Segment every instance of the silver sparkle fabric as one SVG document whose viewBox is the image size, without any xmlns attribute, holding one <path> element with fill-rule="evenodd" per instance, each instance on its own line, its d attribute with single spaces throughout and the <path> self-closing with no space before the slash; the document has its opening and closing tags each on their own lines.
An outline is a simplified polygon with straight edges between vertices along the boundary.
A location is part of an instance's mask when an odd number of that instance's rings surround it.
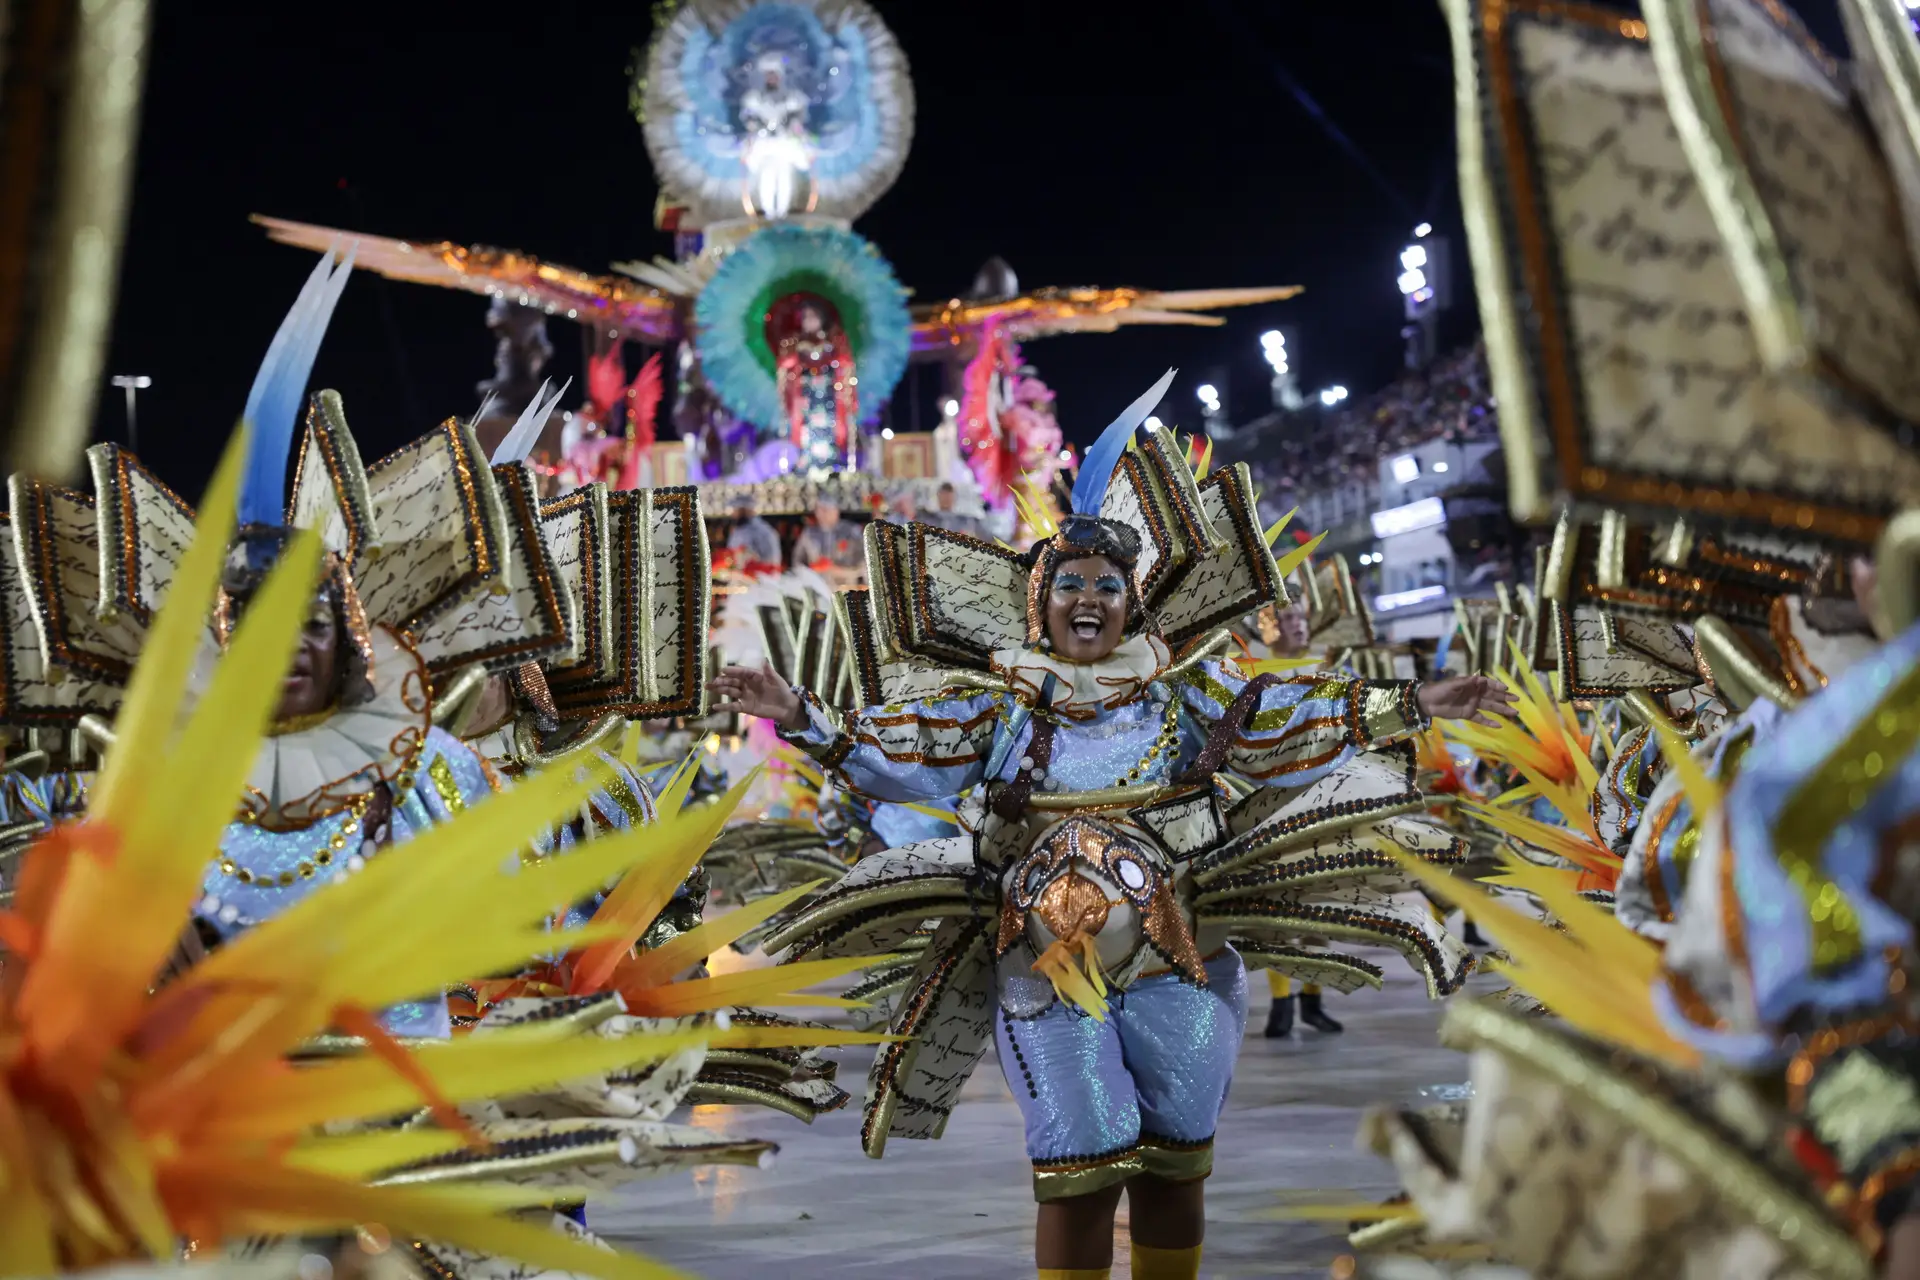
<svg viewBox="0 0 1920 1280">
<path fill-rule="evenodd" d="M 995 1022 L 1000 1066 L 1024 1118 L 1028 1156 L 1037 1164 L 1115 1159 L 1131 1151 L 1144 1136 L 1182 1143 L 1197 1143 L 1212 1137 L 1227 1094 L 1247 1019 L 1248 999 L 1245 970 L 1236 952 L 1226 947 L 1206 963 L 1208 985 L 1202 989 L 1171 973 L 1143 978 L 1113 999 L 1103 1023 L 1059 1000 L 1038 1016 L 1022 1019 L 1002 1011 Z"/>
</svg>

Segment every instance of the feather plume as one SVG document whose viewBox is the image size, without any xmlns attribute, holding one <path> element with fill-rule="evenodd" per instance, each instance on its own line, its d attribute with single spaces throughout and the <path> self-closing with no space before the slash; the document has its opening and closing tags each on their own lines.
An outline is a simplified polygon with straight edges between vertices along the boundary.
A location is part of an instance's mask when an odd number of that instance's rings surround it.
<svg viewBox="0 0 1920 1280">
<path fill-rule="evenodd" d="M 242 418 L 251 425 L 251 451 L 239 498 L 239 516 L 242 523 L 272 525 L 283 524 L 287 462 L 305 388 L 330 318 L 353 268 L 352 248 L 336 268 L 332 246 L 318 261 L 270 344 L 248 395 Z"/>
<path fill-rule="evenodd" d="M 628 413 L 627 450 L 615 490 L 632 490 L 640 487 L 640 464 L 655 445 L 657 434 L 656 420 L 658 408 L 664 393 L 661 356 L 657 352 L 647 360 L 626 390 Z"/>
<path fill-rule="evenodd" d="M 496 449 L 490 460 L 493 465 L 508 464 L 524 460 L 543 431 L 559 401 L 572 384 L 570 379 L 556 391 L 548 395 L 549 380 L 543 380 L 542 386 L 520 415 Z"/>
<path fill-rule="evenodd" d="M 1164 397 L 1177 371 L 1170 368 L 1151 388 L 1126 408 L 1101 434 L 1084 456 L 1071 494 L 1072 513 L 1097 516 L 1113 471 L 1135 431 Z"/>
</svg>

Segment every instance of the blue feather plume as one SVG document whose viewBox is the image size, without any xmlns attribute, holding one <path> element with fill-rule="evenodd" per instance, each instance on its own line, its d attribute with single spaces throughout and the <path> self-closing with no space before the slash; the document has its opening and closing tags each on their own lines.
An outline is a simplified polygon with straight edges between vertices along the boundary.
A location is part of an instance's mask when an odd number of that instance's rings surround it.
<svg viewBox="0 0 1920 1280">
<path fill-rule="evenodd" d="M 287 463 L 301 404 L 321 340 L 352 269 L 353 250 L 336 266 L 332 246 L 316 265 L 271 342 L 247 398 L 243 419 L 251 426 L 249 456 L 238 503 L 240 523 L 276 526 L 284 523 Z"/>
<path fill-rule="evenodd" d="M 1135 430 L 1141 425 L 1165 395 L 1177 371 L 1170 368 L 1150 389 L 1131 404 L 1104 430 L 1082 459 L 1071 495 L 1071 509 L 1074 514 L 1098 516 L 1111 476 Z"/>
</svg>

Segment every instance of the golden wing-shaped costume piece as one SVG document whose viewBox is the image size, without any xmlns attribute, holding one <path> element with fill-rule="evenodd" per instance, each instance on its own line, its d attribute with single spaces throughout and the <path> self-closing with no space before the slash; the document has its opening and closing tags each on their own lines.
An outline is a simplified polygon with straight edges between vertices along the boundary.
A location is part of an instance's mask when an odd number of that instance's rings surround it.
<svg viewBox="0 0 1920 1280">
<path fill-rule="evenodd" d="M 709 279 L 718 259 L 706 256 L 681 264 L 664 259 L 614 264 L 615 275 L 596 275 L 515 250 L 464 246 L 449 241 L 419 242 L 376 236 L 256 215 L 274 241 L 320 252 L 335 244 L 356 244 L 356 267 L 394 279 L 500 297 L 646 344 L 665 345 L 687 336 L 686 307 Z M 1301 291 L 1297 286 L 1175 291 L 1083 287 L 1043 289 L 1000 301 L 946 301 L 913 308 L 913 351 L 941 352 L 970 347 L 989 324 L 1004 324 L 1017 339 L 1073 332 L 1110 332 L 1128 324 L 1218 325 L 1224 322 L 1203 312 L 1288 299 Z"/>
<path fill-rule="evenodd" d="M 662 345 L 678 340 L 684 330 L 676 296 L 650 284 L 619 275 L 598 276 L 514 250 L 460 245 L 448 241 L 418 242 L 366 235 L 268 217 L 255 217 L 274 241 L 324 253 L 330 245 L 354 243 L 357 268 L 398 280 L 504 298 L 647 344 Z"/>
<path fill-rule="evenodd" d="M 1017 341 L 1074 332 L 1112 332 L 1123 326 L 1143 324 L 1217 326 L 1225 322 L 1204 312 L 1285 300 L 1303 291 L 1298 285 L 1175 291 L 1154 291 L 1135 288 L 1061 287 L 1045 288 L 1003 300 L 970 301 L 957 299 L 913 307 L 915 351 L 954 348 L 970 344 L 990 325 L 1003 325 Z"/>
</svg>

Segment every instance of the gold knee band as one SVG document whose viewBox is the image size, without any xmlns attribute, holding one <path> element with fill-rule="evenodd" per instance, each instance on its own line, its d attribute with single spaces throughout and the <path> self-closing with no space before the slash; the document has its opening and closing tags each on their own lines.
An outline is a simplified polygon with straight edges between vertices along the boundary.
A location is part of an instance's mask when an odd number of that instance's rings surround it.
<svg viewBox="0 0 1920 1280">
<path fill-rule="evenodd" d="M 1084 1195 L 1122 1184 L 1146 1170 L 1141 1149 L 1135 1147 L 1105 1156 L 1079 1160 L 1060 1160 L 1034 1163 L 1033 1180 L 1035 1200 L 1041 1203 Z"/>
<path fill-rule="evenodd" d="M 1287 976 L 1268 968 L 1266 972 L 1268 982 L 1272 996 L 1277 999 L 1288 998 L 1291 994 L 1291 979 Z"/>
<path fill-rule="evenodd" d="M 1179 1142 L 1174 1140 L 1143 1135 L 1139 1149 L 1142 1171 L 1170 1182 L 1194 1181 L 1210 1176 L 1213 1164 L 1213 1141 L 1212 1137 L 1196 1142 Z"/>
<path fill-rule="evenodd" d="M 1038 1269 L 1038 1280 L 1109 1280 L 1111 1273 L 1111 1267 L 1081 1269 L 1060 1269 L 1042 1268 Z"/>
<path fill-rule="evenodd" d="M 1197 1280 L 1202 1252 L 1202 1246 L 1179 1249 L 1156 1248 L 1133 1243 L 1130 1247 L 1133 1280 Z"/>
</svg>

